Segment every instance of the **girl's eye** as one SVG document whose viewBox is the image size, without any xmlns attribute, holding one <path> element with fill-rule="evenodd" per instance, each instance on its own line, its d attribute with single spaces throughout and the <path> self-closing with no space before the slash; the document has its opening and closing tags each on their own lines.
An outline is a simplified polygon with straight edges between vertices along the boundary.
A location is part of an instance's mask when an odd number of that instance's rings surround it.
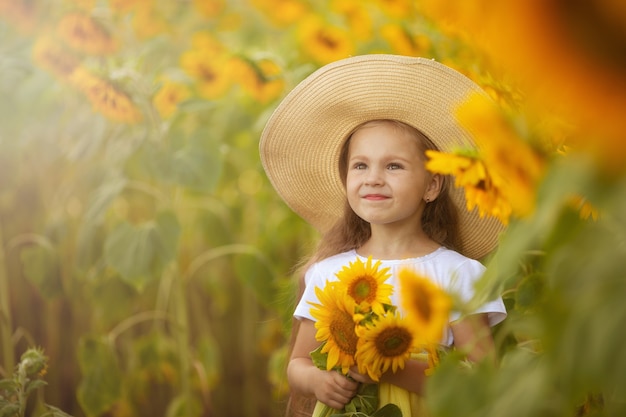
<svg viewBox="0 0 626 417">
<path fill-rule="evenodd" d="M 357 170 L 361 170 L 366 169 L 367 165 L 361 162 L 358 162 L 353 165 L 353 168 Z"/>
<path fill-rule="evenodd" d="M 388 169 L 393 170 L 402 169 L 402 166 L 399 164 L 395 163 L 391 163 L 388 165 Z"/>
</svg>

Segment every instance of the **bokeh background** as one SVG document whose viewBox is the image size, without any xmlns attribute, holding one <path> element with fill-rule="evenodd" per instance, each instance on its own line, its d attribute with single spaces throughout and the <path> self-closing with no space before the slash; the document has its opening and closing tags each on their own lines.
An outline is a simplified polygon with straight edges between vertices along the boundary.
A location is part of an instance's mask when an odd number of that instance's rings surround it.
<svg viewBox="0 0 626 417">
<path fill-rule="evenodd" d="M 427 401 L 435 416 L 626 416 L 626 351 L 623 347 L 626 316 L 626 4 L 619 0 L 508 0 L 499 2 L 431 0 L 0 0 L 0 378 L 9 378 L 27 348 L 40 346 L 48 358 L 45 386 L 29 399 L 26 415 L 43 415 L 47 403 L 75 416 L 190 416 L 259 417 L 283 415 L 289 398 L 285 372 L 296 284 L 293 269 L 311 249 L 318 236 L 281 202 L 264 175 L 258 156 L 258 141 L 263 125 L 280 99 L 303 78 L 325 63 L 356 54 L 389 53 L 433 58 L 464 73 L 483 87 L 498 105 L 497 111 L 468 110 L 464 116 L 490 152 L 471 156 L 492 171 L 494 183 L 466 185 L 486 215 L 495 215 L 510 224 L 496 253 L 484 262 L 489 266 L 476 300 L 501 293 L 511 314 L 495 331 L 500 365 L 460 371 L 454 354 L 444 361 L 429 381 Z"/>
</svg>

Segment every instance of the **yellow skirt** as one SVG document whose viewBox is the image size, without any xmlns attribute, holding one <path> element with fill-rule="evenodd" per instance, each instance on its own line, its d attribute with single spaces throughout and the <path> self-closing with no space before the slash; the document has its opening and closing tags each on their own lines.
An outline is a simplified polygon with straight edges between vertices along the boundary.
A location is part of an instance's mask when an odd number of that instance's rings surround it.
<svg viewBox="0 0 626 417">
<path fill-rule="evenodd" d="M 394 404 L 400 408 L 403 417 L 429 417 L 423 402 L 423 398 L 417 394 L 408 391 L 404 389 L 388 383 L 379 383 L 379 409 L 388 404 Z M 327 417 L 338 412 L 318 401 L 313 412 L 312 417 Z"/>
</svg>

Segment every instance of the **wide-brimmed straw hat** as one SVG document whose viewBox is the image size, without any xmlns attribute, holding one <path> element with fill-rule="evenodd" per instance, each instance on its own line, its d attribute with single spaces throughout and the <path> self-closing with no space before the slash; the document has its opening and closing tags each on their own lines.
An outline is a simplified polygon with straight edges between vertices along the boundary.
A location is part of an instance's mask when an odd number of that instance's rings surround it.
<svg viewBox="0 0 626 417">
<path fill-rule="evenodd" d="M 433 60 L 413 57 L 378 54 L 351 57 L 327 65 L 314 72 L 295 87 L 278 106 L 265 126 L 260 142 L 261 160 L 268 177 L 276 190 L 290 208 L 323 234 L 342 216 L 346 198 L 338 168 L 341 148 L 350 133 L 359 125 L 369 120 L 390 119 L 403 122 L 420 130 L 443 152 L 459 147 L 475 146 L 470 134 L 458 124 L 454 116 L 455 108 L 473 92 L 485 93 L 471 80 L 452 69 Z M 461 253 L 478 260 L 494 249 L 503 226 L 495 218 L 481 218 L 476 210 L 467 212 L 463 190 L 451 186 L 450 195 L 458 209 L 460 229 Z"/>
</svg>

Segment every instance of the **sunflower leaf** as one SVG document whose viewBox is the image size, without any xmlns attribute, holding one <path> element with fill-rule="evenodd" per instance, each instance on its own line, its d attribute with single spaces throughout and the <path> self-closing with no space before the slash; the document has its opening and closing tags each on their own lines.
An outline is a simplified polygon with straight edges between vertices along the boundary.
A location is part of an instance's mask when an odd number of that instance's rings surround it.
<svg viewBox="0 0 626 417">
<path fill-rule="evenodd" d="M 403 417 L 400 409 L 397 405 L 393 404 L 388 404 L 378 410 L 373 414 L 372 413 L 371 417 Z"/>
<path fill-rule="evenodd" d="M 327 368 L 327 353 L 322 353 L 322 350 L 326 343 L 327 342 L 323 342 L 319 347 L 310 353 L 310 355 L 315 366 L 319 368 L 319 369 L 326 370 Z"/>
</svg>

